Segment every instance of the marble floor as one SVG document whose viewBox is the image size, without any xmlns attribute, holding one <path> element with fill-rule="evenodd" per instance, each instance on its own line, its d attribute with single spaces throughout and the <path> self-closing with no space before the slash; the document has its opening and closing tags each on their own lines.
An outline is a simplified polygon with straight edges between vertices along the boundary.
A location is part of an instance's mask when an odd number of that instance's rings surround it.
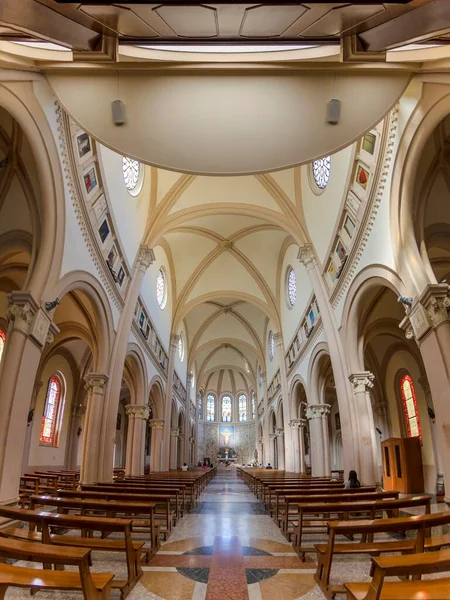
<svg viewBox="0 0 450 600">
<path fill-rule="evenodd" d="M 218 473 L 210 483 L 193 510 L 181 519 L 155 557 L 143 567 L 144 574 L 129 596 L 128 600 L 323 600 L 324 596 L 314 581 L 315 555 L 308 555 L 306 562 L 301 562 L 261 504 L 237 476 L 235 468 L 219 467 Z M 369 579 L 370 560 L 364 555 L 352 555 L 335 561 L 332 571 L 332 579 L 336 584 L 348 581 L 365 581 Z M 119 580 L 125 576 L 124 554 L 95 552 L 93 570 L 100 572 L 114 572 Z M 41 592 L 37 595 L 44 600 L 79 600 L 82 595 L 68 592 Z M 9 589 L 6 600 L 29 598 L 28 590 Z M 313 536 L 311 543 L 326 541 L 326 536 Z M 113 591 L 111 600 L 119 599 L 119 594 Z M 337 600 L 344 600 L 344 596 L 336 596 Z M 308 535 L 303 540 L 308 543 Z"/>
</svg>

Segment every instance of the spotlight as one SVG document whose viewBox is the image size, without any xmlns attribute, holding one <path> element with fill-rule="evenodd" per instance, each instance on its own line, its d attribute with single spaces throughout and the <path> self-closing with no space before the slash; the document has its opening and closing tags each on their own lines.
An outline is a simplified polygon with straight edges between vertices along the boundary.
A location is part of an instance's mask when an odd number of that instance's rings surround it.
<svg viewBox="0 0 450 600">
<path fill-rule="evenodd" d="M 377 427 L 375 428 L 377 432 L 380 436 L 382 435 L 382 431 Z"/>
<path fill-rule="evenodd" d="M 405 297 L 401 295 L 399 295 L 397 299 L 398 302 L 409 307 L 412 306 L 413 300 L 413 298 L 411 297 Z"/>
<path fill-rule="evenodd" d="M 48 302 L 45 303 L 45 307 L 47 311 L 50 311 L 56 308 L 60 303 L 59 297 L 58 299 L 57 297 L 54 301 Z"/>
</svg>

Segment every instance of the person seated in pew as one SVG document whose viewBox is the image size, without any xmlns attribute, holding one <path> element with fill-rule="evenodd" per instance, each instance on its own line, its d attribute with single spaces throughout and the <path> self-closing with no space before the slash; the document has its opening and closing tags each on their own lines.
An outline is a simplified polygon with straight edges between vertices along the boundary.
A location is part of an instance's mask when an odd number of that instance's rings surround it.
<svg viewBox="0 0 450 600">
<path fill-rule="evenodd" d="M 184 463 L 184 464 L 181 468 L 182 471 L 188 471 L 188 467 L 187 463 Z"/>
<path fill-rule="evenodd" d="M 348 480 L 345 484 L 345 489 L 352 488 L 359 488 L 362 486 L 361 485 L 358 479 L 357 474 L 355 470 L 350 470 Z"/>
<path fill-rule="evenodd" d="M 269 462 L 266 467 L 266 469 L 273 469 L 273 468 Z"/>
</svg>

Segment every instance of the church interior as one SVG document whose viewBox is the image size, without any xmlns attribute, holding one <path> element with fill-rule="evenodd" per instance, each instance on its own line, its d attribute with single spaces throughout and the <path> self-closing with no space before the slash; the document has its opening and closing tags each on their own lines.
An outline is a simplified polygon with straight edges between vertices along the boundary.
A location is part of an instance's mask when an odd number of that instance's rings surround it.
<svg viewBox="0 0 450 600">
<path fill-rule="evenodd" d="M 191 1 L 99 0 L 0 0 L 0 596 L 0 600 L 20 600 L 32 594 L 51 600 L 450 600 L 450 0 L 271 0 L 253 4 L 240 0 Z"/>
</svg>

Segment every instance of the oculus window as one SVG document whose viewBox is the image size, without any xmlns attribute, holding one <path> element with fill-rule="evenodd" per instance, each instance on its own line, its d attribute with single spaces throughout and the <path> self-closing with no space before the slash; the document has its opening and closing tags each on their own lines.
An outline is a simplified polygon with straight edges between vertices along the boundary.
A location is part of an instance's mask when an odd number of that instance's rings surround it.
<svg viewBox="0 0 450 600">
<path fill-rule="evenodd" d="M 122 162 L 122 170 L 124 183 L 126 188 L 131 195 L 137 195 L 140 191 L 142 186 L 143 174 L 143 170 L 139 161 L 136 160 L 129 157 L 123 157 Z"/>
<path fill-rule="evenodd" d="M 156 283 L 156 290 L 157 302 L 161 309 L 165 309 L 167 298 L 167 289 L 165 273 L 163 269 L 164 268 L 160 268 L 157 274 Z"/>
</svg>

